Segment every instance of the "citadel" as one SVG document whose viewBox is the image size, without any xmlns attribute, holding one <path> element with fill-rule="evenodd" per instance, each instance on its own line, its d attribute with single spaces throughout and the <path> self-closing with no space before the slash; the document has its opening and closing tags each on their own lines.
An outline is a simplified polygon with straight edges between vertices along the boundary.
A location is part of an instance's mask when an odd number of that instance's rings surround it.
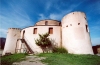
<svg viewBox="0 0 100 65">
<path fill-rule="evenodd" d="M 87 22 L 85 13 L 81 12 L 72 12 L 66 15 L 62 18 L 61 22 L 60 22 L 56 20 L 42 20 L 38 22 L 33 26 L 22 29 L 16 28 L 10 28 L 8 29 L 6 42 L 3 53 L 2 55 L 6 55 L 5 54 L 10 52 L 10 53 L 14 54 L 15 53 L 26 53 L 24 52 L 31 53 L 43 53 L 43 51 L 40 47 L 35 44 L 35 39 L 38 39 L 39 37 L 38 33 L 39 34 L 43 34 L 48 32 L 50 34 L 49 38 L 52 39 L 52 44 L 57 47 L 61 47 L 65 48 L 68 52 L 68 53 L 75 54 L 93 54 L 92 46 L 90 36 L 88 24 Z"/>
</svg>

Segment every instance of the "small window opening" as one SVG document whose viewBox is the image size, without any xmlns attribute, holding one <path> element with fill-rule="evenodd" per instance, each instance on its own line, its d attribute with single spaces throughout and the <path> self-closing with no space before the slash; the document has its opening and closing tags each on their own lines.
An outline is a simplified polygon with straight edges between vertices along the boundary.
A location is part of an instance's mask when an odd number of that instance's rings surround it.
<svg viewBox="0 0 100 65">
<path fill-rule="evenodd" d="M 68 27 L 68 26 L 69 25 L 65 26 Z"/>
<path fill-rule="evenodd" d="M 17 34 L 13 35 L 16 36 L 16 35 Z"/>
<path fill-rule="evenodd" d="M 86 25 L 86 32 L 88 32 L 88 25 Z"/>
<path fill-rule="evenodd" d="M 23 37 L 22 37 L 24 40 L 25 29 L 23 32 Z"/>
<path fill-rule="evenodd" d="M 45 21 L 45 25 L 48 25 L 48 21 Z"/>
<path fill-rule="evenodd" d="M 77 24 L 80 25 L 80 23 Z"/>
<path fill-rule="evenodd" d="M 23 32 L 24 35 L 25 31 L 25 29 Z"/>
<path fill-rule="evenodd" d="M 86 17 L 84 17 L 85 19 L 86 21 Z"/>
<path fill-rule="evenodd" d="M 61 26 L 61 22 L 60 21 L 59 26 Z"/>
<path fill-rule="evenodd" d="M 37 28 L 34 28 L 33 34 L 37 34 Z"/>
<path fill-rule="evenodd" d="M 49 28 L 49 34 L 53 34 L 53 28 Z"/>
<path fill-rule="evenodd" d="M 69 25 L 72 26 L 72 24 Z"/>
</svg>

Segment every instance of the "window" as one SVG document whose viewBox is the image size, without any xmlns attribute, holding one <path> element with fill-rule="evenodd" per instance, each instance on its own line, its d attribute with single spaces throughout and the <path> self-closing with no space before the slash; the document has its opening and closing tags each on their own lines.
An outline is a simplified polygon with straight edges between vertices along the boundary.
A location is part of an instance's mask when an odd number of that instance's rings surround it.
<svg viewBox="0 0 100 65">
<path fill-rule="evenodd" d="M 23 35 L 22 39 L 24 39 L 25 30 L 23 31 Z"/>
<path fill-rule="evenodd" d="M 16 36 L 16 35 L 17 34 L 13 35 Z"/>
<path fill-rule="evenodd" d="M 61 26 L 61 22 L 60 21 L 59 26 Z"/>
<path fill-rule="evenodd" d="M 86 21 L 86 17 L 84 17 L 85 19 Z"/>
<path fill-rule="evenodd" d="M 69 25 L 72 26 L 72 24 Z"/>
<path fill-rule="evenodd" d="M 48 25 L 48 21 L 45 21 L 45 25 Z"/>
<path fill-rule="evenodd" d="M 80 23 L 77 24 L 80 25 Z"/>
<path fill-rule="evenodd" d="M 53 28 L 49 28 L 49 34 L 53 34 Z"/>
<path fill-rule="evenodd" d="M 86 25 L 86 32 L 88 32 L 88 25 Z"/>
<path fill-rule="evenodd" d="M 33 34 L 37 34 L 37 28 L 34 28 Z"/>
</svg>

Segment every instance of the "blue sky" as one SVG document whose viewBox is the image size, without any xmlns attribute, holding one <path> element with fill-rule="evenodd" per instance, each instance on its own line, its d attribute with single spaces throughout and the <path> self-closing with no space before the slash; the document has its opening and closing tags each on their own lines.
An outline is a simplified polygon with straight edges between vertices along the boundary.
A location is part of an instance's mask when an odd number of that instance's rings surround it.
<svg viewBox="0 0 100 65">
<path fill-rule="evenodd" d="M 92 45 L 95 45 L 100 44 L 100 0 L 0 0 L 0 37 L 6 37 L 6 33 L 9 27 L 10 28 L 24 28 L 29 26 L 33 26 L 37 21 L 45 19 L 50 19 L 61 20 L 63 16 L 71 12 L 76 11 L 81 11 L 85 13 L 86 13 L 87 18 L 90 31 L 91 41 L 92 41 Z"/>
</svg>

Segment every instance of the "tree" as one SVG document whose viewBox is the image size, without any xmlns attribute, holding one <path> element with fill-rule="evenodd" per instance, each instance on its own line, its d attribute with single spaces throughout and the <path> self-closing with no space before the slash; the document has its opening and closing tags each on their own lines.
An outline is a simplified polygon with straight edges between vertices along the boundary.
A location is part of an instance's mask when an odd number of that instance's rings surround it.
<svg viewBox="0 0 100 65">
<path fill-rule="evenodd" d="M 40 46 L 42 49 L 44 54 L 44 51 L 50 47 L 51 47 L 52 44 L 51 43 L 50 39 L 47 37 L 49 37 L 49 33 L 44 33 L 46 34 L 39 34 L 39 39 L 36 39 L 35 41 L 36 45 Z M 46 52 L 48 52 L 47 50 Z"/>
</svg>

